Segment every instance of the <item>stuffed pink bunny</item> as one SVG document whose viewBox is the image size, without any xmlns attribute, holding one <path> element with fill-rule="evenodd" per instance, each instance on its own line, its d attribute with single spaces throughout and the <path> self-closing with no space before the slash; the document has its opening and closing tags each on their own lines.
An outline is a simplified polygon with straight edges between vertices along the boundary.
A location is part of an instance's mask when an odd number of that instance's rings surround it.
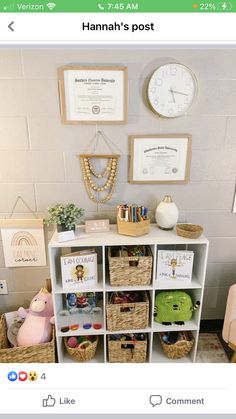
<svg viewBox="0 0 236 419">
<path fill-rule="evenodd" d="M 52 332 L 52 324 L 54 324 L 53 308 L 52 295 L 48 292 L 46 288 L 42 288 L 39 292 L 33 299 L 30 304 L 29 310 L 25 310 L 22 306 L 18 310 L 18 314 L 21 318 L 25 318 L 24 322 L 20 328 L 17 337 L 17 342 L 18 346 L 29 346 L 51 341 Z"/>
</svg>

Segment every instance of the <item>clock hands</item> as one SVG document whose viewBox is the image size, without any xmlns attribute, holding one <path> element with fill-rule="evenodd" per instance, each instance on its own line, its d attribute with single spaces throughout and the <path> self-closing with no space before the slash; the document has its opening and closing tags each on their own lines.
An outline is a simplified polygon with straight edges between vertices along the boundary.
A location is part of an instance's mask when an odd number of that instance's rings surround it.
<svg viewBox="0 0 236 419">
<path fill-rule="evenodd" d="M 170 92 L 173 94 L 174 93 L 186 96 L 188 96 L 188 94 L 181 92 L 171 89 L 170 88 Z"/>
<path fill-rule="evenodd" d="M 178 91 L 174 90 L 171 88 L 170 87 L 169 91 L 171 94 L 173 102 L 171 103 L 176 103 L 175 96 L 175 94 L 183 95 L 185 96 L 189 96 L 189 95 L 183 92 Z"/>
<path fill-rule="evenodd" d="M 173 90 L 171 89 L 169 90 L 172 96 L 173 102 L 174 103 L 175 103 L 175 99 Z"/>
</svg>

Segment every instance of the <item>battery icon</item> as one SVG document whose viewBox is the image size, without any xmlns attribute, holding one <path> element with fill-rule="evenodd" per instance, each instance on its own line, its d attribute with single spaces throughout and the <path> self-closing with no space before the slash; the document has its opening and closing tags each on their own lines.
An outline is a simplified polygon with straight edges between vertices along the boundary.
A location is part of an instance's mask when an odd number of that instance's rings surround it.
<svg viewBox="0 0 236 419">
<path fill-rule="evenodd" d="M 229 11 L 231 10 L 233 6 L 231 2 L 221 2 L 217 3 L 217 10 L 220 11 Z"/>
</svg>

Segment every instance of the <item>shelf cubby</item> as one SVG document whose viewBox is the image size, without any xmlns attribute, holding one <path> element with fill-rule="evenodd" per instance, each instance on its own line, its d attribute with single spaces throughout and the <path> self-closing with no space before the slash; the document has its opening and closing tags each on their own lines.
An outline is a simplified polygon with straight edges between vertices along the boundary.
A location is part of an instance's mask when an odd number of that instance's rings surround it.
<svg viewBox="0 0 236 419">
<path fill-rule="evenodd" d="M 191 350 L 186 356 L 179 358 L 172 359 L 167 357 L 163 350 L 158 333 L 154 333 L 153 336 L 153 345 L 151 362 L 154 363 L 190 363 L 194 362 L 195 358 L 196 337 L 196 332 L 195 332 L 191 330 L 191 332 L 193 335 L 195 340 L 193 346 Z M 183 330 L 189 330 L 187 327 Z"/>
<path fill-rule="evenodd" d="M 99 341 L 97 351 L 94 358 L 90 362 L 108 362 L 107 343 L 107 337 L 112 334 L 139 333 L 148 333 L 148 347 L 147 362 L 194 362 L 196 354 L 199 333 L 208 250 L 208 241 L 203 235 L 198 239 L 187 239 L 179 236 L 173 231 L 165 231 L 158 229 L 156 225 L 151 225 L 149 234 L 139 237 L 122 236 L 117 233 L 117 225 L 112 225 L 109 232 L 86 234 L 84 226 L 79 227 L 76 232 L 76 240 L 61 243 L 57 242 L 57 233 L 54 234 L 49 244 L 49 255 L 55 313 L 56 336 L 58 357 L 58 362 L 75 362 L 66 351 L 64 344 L 64 337 L 82 335 L 99 335 Z M 133 285 L 111 286 L 109 279 L 108 247 L 133 246 L 150 246 L 153 258 L 152 271 L 150 285 Z M 106 325 L 106 302 L 110 293 L 118 291 L 146 291 L 149 297 L 149 322 L 147 328 L 137 329 L 128 328 L 124 330 L 108 331 Z M 83 330 L 81 327 L 76 331 L 61 332 L 59 322 L 59 312 L 65 309 L 65 294 L 75 292 L 95 292 L 100 294 L 100 306 L 102 310 L 102 319 L 103 327 L 97 330 L 93 329 Z M 61 255 L 95 247 L 98 257 L 98 283 L 94 286 L 85 287 L 78 289 L 66 289 L 62 287 L 60 260 Z M 193 314 L 192 318 L 183 325 L 172 324 L 168 326 L 154 322 L 155 294 L 165 290 L 183 290 L 190 295 L 194 305 L 198 299 L 201 305 Z M 158 250 L 190 250 L 194 252 L 193 271 L 191 282 L 165 280 L 157 280 Z M 187 330 L 193 333 L 195 340 L 191 353 L 187 357 L 174 360 L 169 359 L 164 355 L 158 336 L 158 332 L 175 331 L 180 331 Z"/>
</svg>

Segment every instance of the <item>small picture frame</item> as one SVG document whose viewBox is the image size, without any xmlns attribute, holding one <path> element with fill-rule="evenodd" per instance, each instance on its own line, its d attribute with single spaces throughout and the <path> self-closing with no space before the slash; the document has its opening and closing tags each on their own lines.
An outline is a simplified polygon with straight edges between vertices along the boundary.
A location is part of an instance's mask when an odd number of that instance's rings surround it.
<svg viewBox="0 0 236 419">
<path fill-rule="evenodd" d="M 94 233 L 107 232 L 110 230 L 109 219 L 101 219 L 99 220 L 89 220 L 85 221 L 85 232 L 88 233 Z"/>
<path fill-rule="evenodd" d="M 121 66 L 63 66 L 58 69 L 59 87 L 60 97 L 61 117 L 63 124 L 125 124 L 127 120 L 128 94 L 128 72 L 127 67 Z"/>
<path fill-rule="evenodd" d="M 130 157 L 129 182 L 134 183 L 186 183 L 189 181 L 191 156 L 191 136 L 187 134 L 179 134 L 177 135 L 138 135 L 129 137 Z"/>
</svg>

